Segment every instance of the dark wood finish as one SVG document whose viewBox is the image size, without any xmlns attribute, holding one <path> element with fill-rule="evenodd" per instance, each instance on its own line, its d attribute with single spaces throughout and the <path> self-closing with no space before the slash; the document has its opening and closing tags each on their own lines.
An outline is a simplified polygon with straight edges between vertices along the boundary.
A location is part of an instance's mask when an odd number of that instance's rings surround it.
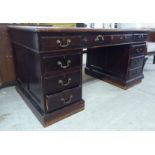
<svg viewBox="0 0 155 155">
<path fill-rule="evenodd" d="M 43 126 L 46 127 L 57 122 L 74 114 L 83 110 L 84 110 L 84 101 L 82 100 L 78 102 L 74 103 L 76 104 L 72 104 L 69 106 L 67 106 L 62 109 L 57 110 L 50 113 L 46 113 L 46 114 L 41 111 L 36 107 L 36 103 L 31 97 L 30 95 L 29 97 L 29 94 L 25 92 L 25 90 L 19 87 L 16 87 L 17 91 L 21 96 L 24 100 L 27 105 L 31 110 Z"/>
<path fill-rule="evenodd" d="M 144 54 L 146 50 L 146 46 L 145 42 L 136 42 L 138 43 L 125 44 L 121 46 L 119 45 L 115 46 L 105 47 L 95 49 L 95 53 L 93 49 L 89 49 L 87 53 L 87 59 L 86 70 L 85 68 L 86 73 L 95 77 L 106 81 L 110 81 L 116 85 L 120 87 L 125 89 L 129 88 L 135 84 L 139 83 L 144 76 L 143 75 L 143 71 L 144 58 Z M 118 41 L 117 39 L 115 43 Z M 136 83 L 134 82 L 137 81 Z"/>
<path fill-rule="evenodd" d="M 123 30 L 115 29 L 111 30 L 105 29 L 69 28 L 55 28 L 47 27 L 25 26 L 9 26 L 15 55 L 16 66 L 17 72 L 18 90 L 28 104 L 31 109 L 44 126 L 46 126 L 69 115 L 81 110 L 84 109 L 84 102 L 82 99 L 82 51 L 84 47 L 88 47 L 87 55 L 86 73 L 97 78 L 107 81 L 125 89 L 126 89 L 142 81 L 143 75 L 143 70 L 144 54 L 146 47 L 145 39 L 148 32 L 143 30 Z"/>
<path fill-rule="evenodd" d="M 111 38 L 111 42 L 115 44 L 116 43 L 122 43 L 125 42 L 123 43 L 130 42 L 131 42 L 133 38 L 134 37 L 130 34 L 121 34 L 117 35 L 112 35 Z"/>
<path fill-rule="evenodd" d="M 39 49 L 40 47 L 40 50 L 46 51 L 50 51 L 54 50 L 63 49 L 64 47 L 69 48 L 73 48 L 80 47 L 81 45 L 81 40 L 80 36 L 55 36 L 54 37 L 48 36 L 43 36 L 43 35 L 39 38 L 41 43 Z"/>
<path fill-rule="evenodd" d="M 135 77 L 138 78 L 140 77 L 141 79 L 143 77 L 142 72 L 142 65 L 141 67 L 134 69 L 130 69 L 128 72 L 128 77 L 127 77 L 129 80 L 135 78 Z"/>
<path fill-rule="evenodd" d="M 133 46 L 132 44 L 131 50 L 132 56 L 134 56 L 145 55 L 143 54 L 147 52 L 145 52 L 146 50 L 146 44 L 134 44 Z"/>
<path fill-rule="evenodd" d="M 129 65 L 130 69 L 132 69 L 143 66 L 144 60 L 144 56 L 138 56 L 140 57 L 132 58 L 130 60 L 130 64 Z"/>
<path fill-rule="evenodd" d="M 81 71 L 76 71 L 72 72 L 74 71 L 71 72 L 62 74 L 53 76 L 44 77 L 44 87 L 43 89 L 45 94 L 50 94 L 62 91 L 66 89 L 68 89 L 81 85 Z"/>
<path fill-rule="evenodd" d="M 136 42 L 141 41 L 146 41 L 147 40 L 148 34 L 146 33 L 139 33 L 141 34 L 137 33 L 138 34 L 134 33 L 134 39 Z"/>
<path fill-rule="evenodd" d="M 18 29 L 10 28 L 10 32 L 14 51 L 15 59 L 17 74 L 18 90 L 27 102 L 30 107 L 36 115 L 43 125 L 49 124 L 54 122 L 83 109 L 84 109 L 84 102 L 82 99 L 82 56 L 81 39 L 79 35 L 78 36 L 71 34 L 60 34 L 46 33 L 42 33 Z M 71 41 L 66 45 L 68 39 Z"/>
<path fill-rule="evenodd" d="M 76 88 L 66 90 L 60 93 L 59 93 L 52 95 L 47 95 L 46 98 L 46 108 L 48 112 L 59 109 L 60 108 L 73 104 L 81 100 L 82 98 L 81 89 L 80 87 L 76 87 Z"/>
<path fill-rule="evenodd" d="M 0 87 L 6 86 L 14 83 L 15 81 L 15 72 L 14 65 L 13 56 L 10 40 L 8 32 L 7 24 L 0 24 Z"/>
<path fill-rule="evenodd" d="M 106 44 L 110 44 L 110 40 L 111 36 L 109 35 L 104 35 L 104 36 L 101 34 L 102 35 L 92 34 L 91 35 L 87 34 L 88 35 L 83 35 L 82 38 L 83 42 L 83 46 L 90 47 L 95 46 L 99 46 L 104 44 L 108 45 Z"/>
<path fill-rule="evenodd" d="M 47 55 L 47 54 L 42 57 L 42 64 L 44 65 L 42 65 L 44 73 L 42 74 L 47 75 L 49 75 L 53 73 L 65 72 L 71 70 L 80 69 L 81 61 L 82 63 L 82 58 L 81 51 L 75 51 L 74 49 L 74 52 L 70 51 L 69 53 L 65 52 L 67 53 L 62 52 L 64 53 L 59 53 L 59 56 L 58 54 L 54 55 L 53 54 Z M 63 66 L 67 66 L 66 68 L 62 68 L 61 65 Z M 58 65 L 59 62 L 62 62 L 62 64 Z"/>
</svg>

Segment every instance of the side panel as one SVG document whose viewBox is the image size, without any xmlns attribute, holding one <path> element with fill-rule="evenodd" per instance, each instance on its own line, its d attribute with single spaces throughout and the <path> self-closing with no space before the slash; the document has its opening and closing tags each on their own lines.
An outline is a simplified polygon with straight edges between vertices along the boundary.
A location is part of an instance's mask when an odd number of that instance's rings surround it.
<svg viewBox="0 0 155 155">
<path fill-rule="evenodd" d="M 19 45 L 14 44 L 15 60 L 16 64 L 17 80 L 19 85 L 33 98 L 44 111 L 44 105 L 42 91 L 41 75 L 40 60 L 40 56 L 36 53 Z"/>
</svg>

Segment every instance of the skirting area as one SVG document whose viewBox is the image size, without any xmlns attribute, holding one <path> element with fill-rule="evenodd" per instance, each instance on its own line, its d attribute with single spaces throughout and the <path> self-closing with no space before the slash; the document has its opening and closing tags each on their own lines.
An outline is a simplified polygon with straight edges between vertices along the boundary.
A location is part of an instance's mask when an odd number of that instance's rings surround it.
<svg viewBox="0 0 155 155">
<path fill-rule="evenodd" d="M 155 130 L 155 65 L 152 64 L 152 58 L 150 56 L 144 69 L 144 77 L 145 77 L 141 83 L 130 89 L 124 90 L 102 81 L 88 76 L 83 73 L 83 98 L 85 101 L 85 110 L 52 125 L 46 128 L 43 128 L 39 121 L 36 118 L 13 87 L 4 88 L 0 90 L 0 130 L 62 130 L 112 130 Z"/>
</svg>

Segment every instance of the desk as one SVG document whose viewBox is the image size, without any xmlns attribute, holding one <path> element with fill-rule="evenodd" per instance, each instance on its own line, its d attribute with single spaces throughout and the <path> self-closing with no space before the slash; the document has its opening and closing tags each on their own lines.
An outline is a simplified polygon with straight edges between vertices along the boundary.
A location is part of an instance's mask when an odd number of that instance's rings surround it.
<svg viewBox="0 0 155 155">
<path fill-rule="evenodd" d="M 43 126 L 47 126 L 60 120 L 84 109 L 84 101 L 82 98 L 82 60 L 83 48 L 87 48 L 87 61 L 85 71 L 88 74 L 116 85 L 122 88 L 126 89 L 140 82 L 143 77 L 143 72 L 144 54 L 146 51 L 146 43 L 145 43 L 148 33 L 146 30 L 139 30 L 99 29 L 77 28 L 54 28 L 48 27 L 26 26 L 9 26 L 15 57 L 17 80 L 18 83 L 17 90 L 21 95 L 42 124 Z"/>
</svg>

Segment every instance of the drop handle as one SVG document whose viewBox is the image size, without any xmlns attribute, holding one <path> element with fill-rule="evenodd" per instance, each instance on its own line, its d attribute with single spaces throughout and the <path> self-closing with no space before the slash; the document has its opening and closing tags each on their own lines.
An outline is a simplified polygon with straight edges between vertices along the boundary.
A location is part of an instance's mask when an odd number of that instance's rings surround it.
<svg viewBox="0 0 155 155">
<path fill-rule="evenodd" d="M 58 83 L 62 86 L 68 86 L 71 82 L 71 78 L 68 78 L 67 82 L 66 83 L 62 80 L 60 80 L 62 79 L 58 80 Z"/>
<path fill-rule="evenodd" d="M 64 69 L 68 68 L 70 66 L 71 62 L 71 60 L 67 60 L 67 64 L 66 65 L 62 65 L 64 64 L 60 61 L 57 62 L 57 65 Z"/>
<path fill-rule="evenodd" d="M 61 99 L 62 102 L 66 105 L 66 104 L 70 104 L 72 101 L 73 95 L 70 95 L 68 99 L 62 98 Z"/>
<path fill-rule="evenodd" d="M 96 42 L 101 41 L 99 40 L 104 41 L 104 36 L 102 35 L 98 35 L 95 39 Z"/>
<path fill-rule="evenodd" d="M 137 47 L 136 52 L 138 53 L 143 51 L 143 49 L 142 48 L 138 49 Z"/>
<path fill-rule="evenodd" d="M 58 39 L 56 42 L 59 46 L 64 48 L 69 46 L 71 44 L 71 40 L 69 39 L 67 39 L 66 44 L 63 44 L 63 41 L 62 41 Z"/>
<path fill-rule="evenodd" d="M 142 34 L 138 36 L 139 39 L 144 38 L 144 35 Z"/>
</svg>

